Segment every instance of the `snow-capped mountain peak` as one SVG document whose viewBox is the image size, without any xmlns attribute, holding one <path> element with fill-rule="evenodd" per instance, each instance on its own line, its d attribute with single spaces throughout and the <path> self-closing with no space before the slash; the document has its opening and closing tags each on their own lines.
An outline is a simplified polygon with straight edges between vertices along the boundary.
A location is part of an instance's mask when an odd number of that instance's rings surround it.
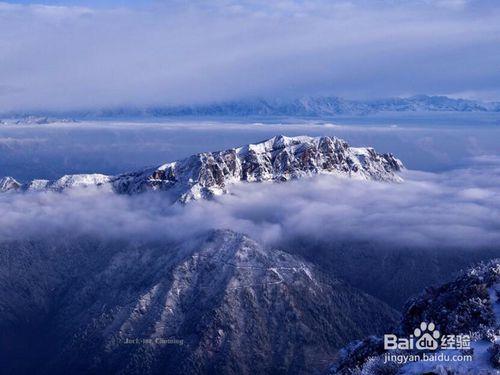
<svg viewBox="0 0 500 375">
<path fill-rule="evenodd" d="M 12 179 L 0 186 L 0 191 L 14 190 L 29 191 L 51 190 L 60 191 L 70 188 L 92 186 L 107 187 L 121 194 L 132 194 L 155 190 L 167 191 L 173 195 L 174 200 L 183 203 L 193 200 L 206 199 L 226 193 L 231 184 L 242 182 L 259 182 L 270 181 L 281 182 L 321 174 L 327 174 L 357 179 L 396 182 L 403 181 L 397 174 L 403 167 L 402 162 L 391 154 L 379 154 L 372 148 L 359 148 L 351 147 L 343 140 L 333 137 L 312 137 L 306 136 L 288 137 L 280 135 L 261 142 L 221 151 L 199 153 L 178 161 L 115 176 L 109 176 L 98 174 L 68 175 L 54 181 L 44 180 L 35 180 L 22 185 Z"/>
</svg>

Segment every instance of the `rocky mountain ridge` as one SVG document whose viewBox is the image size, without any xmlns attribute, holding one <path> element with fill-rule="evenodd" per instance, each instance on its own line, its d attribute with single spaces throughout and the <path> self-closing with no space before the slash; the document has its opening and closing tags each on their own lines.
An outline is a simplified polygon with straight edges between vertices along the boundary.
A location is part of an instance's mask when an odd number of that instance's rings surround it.
<svg viewBox="0 0 500 375">
<path fill-rule="evenodd" d="M 67 175 L 55 180 L 35 180 L 22 184 L 9 177 L 0 180 L 0 191 L 63 191 L 70 188 L 87 187 L 92 186 L 111 190 L 120 194 L 134 194 L 150 191 L 165 191 L 171 194 L 173 201 L 184 203 L 193 200 L 208 199 L 228 192 L 228 187 L 232 184 L 245 182 L 249 183 L 270 181 L 281 182 L 321 174 L 326 174 L 357 179 L 396 182 L 403 181 L 398 174 L 403 168 L 402 162 L 391 154 L 379 154 L 372 148 L 361 148 L 351 147 L 343 140 L 333 137 L 315 137 L 301 136 L 293 137 L 277 136 L 262 142 L 222 151 L 200 153 L 181 160 L 129 173 L 113 176 L 99 174 Z"/>
</svg>

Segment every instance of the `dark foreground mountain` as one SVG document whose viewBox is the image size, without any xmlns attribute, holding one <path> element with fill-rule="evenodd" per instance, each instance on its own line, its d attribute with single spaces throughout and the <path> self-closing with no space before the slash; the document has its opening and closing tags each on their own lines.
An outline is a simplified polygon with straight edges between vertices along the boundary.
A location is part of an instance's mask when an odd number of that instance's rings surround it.
<svg viewBox="0 0 500 375">
<path fill-rule="evenodd" d="M 397 313 L 386 305 L 340 281 L 327 276 L 310 264 L 279 250 L 267 249 L 243 235 L 228 231 L 215 231 L 188 243 L 139 246 L 122 243 L 111 244 L 87 239 L 69 243 L 62 239 L 52 243 L 33 242 L 3 244 L 0 268 L 0 348 L 4 369 L 9 373 L 66 374 L 70 373 L 119 374 L 266 374 L 312 373 L 325 369 L 338 348 L 350 341 L 368 335 L 386 332 L 394 322 Z"/>
<path fill-rule="evenodd" d="M 383 337 L 372 336 L 362 341 L 354 342 L 343 350 L 338 361 L 331 369 L 330 374 L 498 374 L 500 370 L 500 259 L 496 259 L 468 270 L 451 282 L 436 288 L 428 288 L 420 295 L 408 301 L 400 324 L 394 333 L 399 337 L 418 337 L 422 335 L 421 328 L 424 322 L 424 328 L 434 335 L 437 347 L 431 350 L 385 349 Z M 421 354 L 424 352 L 451 357 L 455 355 L 471 355 L 473 360 L 427 361 L 413 361 L 409 363 L 401 363 L 385 360 L 387 353 L 398 355 Z M 470 349 L 458 349 L 443 348 L 443 341 L 448 346 L 464 335 L 470 338 Z"/>
<path fill-rule="evenodd" d="M 244 182 L 259 182 L 272 181 L 281 182 L 321 174 L 328 174 L 344 177 L 367 180 L 398 182 L 403 180 L 396 174 L 403 168 L 402 163 L 391 154 L 379 154 L 372 148 L 361 148 L 351 147 L 343 140 L 333 137 L 313 137 L 303 136 L 293 137 L 277 136 L 262 142 L 223 151 L 200 153 L 179 161 L 172 162 L 155 167 L 115 176 L 96 174 L 66 175 L 57 180 L 34 180 L 23 185 L 8 176 L 0 180 L 0 191 L 63 191 L 67 189 L 93 186 L 114 191 L 121 194 L 132 194 L 158 190 L 168 192 L 172 200 L 184 203 L 192 200 L 205 199 L 228 192 L 228 187 L 232 184 Z"/>
</svg>

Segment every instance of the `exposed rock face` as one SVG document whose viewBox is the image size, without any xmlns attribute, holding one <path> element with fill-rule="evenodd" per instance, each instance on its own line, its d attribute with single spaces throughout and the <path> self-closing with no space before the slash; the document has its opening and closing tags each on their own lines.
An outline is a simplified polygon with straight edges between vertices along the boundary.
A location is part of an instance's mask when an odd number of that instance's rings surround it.
<svg viewBox="0 0 500 375">
<path fill-rule="evenodd" d="M 286 374 L 312 373 L 316 370 L 324 370 L 338 348 L 350 340 L 372 333 L 384 333 L 395 321 L 396 313 L 384 304 L 352 288 L 340 281 L 325 276 L 313 266 L 279 250 L 266 249 L 243 235 L 228 231 L 215 231 L 191 243 L 166 247 L 131 247 L 119 250 L 112 254 L 107 253 L 75 272 L 79 263 L 66 259 L 62 270 L 44 265 L 45 271 L 31 270 L 37 274 L 51 275 L 38 281 L 51 293 L 42 290 L 25 303 L 29 313 L 38 302 L 48 313 L 40 319 L 41 335 L 32 335 L 39 330 L 34 327 L 27 333 L 39 341 L 39 347 L 16 353 L 13 346 L 2 348 L 13 363 L 19 356 L 21 364 L 34 363 L 38 373 L 206 374 Z M 9 329 L 19 335 L 16 322 L 27 325 L 21 303 L 12 309 L 8 302 L 16 299 L 2 300 L 0 312 L 0 343 L 7 343 Z M 29 274 L 10 275 L 0 272 L 8 287 L 4 292 L 16 295 L 27 286 L 23 280 L 30 280 Z M 27 352 L 37 353 L 38 360 L 22 361 Z M 82 259 L 88 262 L 86 251 L 81 250 Z M 67 279 L 58 286 L 53 281 L 58 279 Z M 44 301 L 50 295 L 53 301 Z M 43 261 L 51 258 L 40 256 Z M 3 316 L 2 311 L 11 313 Z"/>
<path fill-rule="evenodd" d="M 372 148 L 351 148 L 346 142 L 336 138 L 326 137 L 290 137 L 279 136 L 260 143 L 224 151 L 198 154 L 181 161 L 163 165 L 153 170 L 120 176 L 114 180 L 113 184 L 116 191 L 128 193 L 147 190 L 173 190 L 182 202 L 203 198 L 207 198 L 227 192 L 228 185 L 239 182 L 285 181 L 318 174 L 332 174 L 354 178 L 387 181 L 401 181 L 395 173 L 401 170 L 403 164 L 390 154 L 377 154 Z"/>
<path fill-rule="evenodd" d="M 412 299 L 407 303 L 400 325 L 395 331 L 399 337 L 409 337 L 422 322 L 432 322 L 441 335 L 468 335 L 472 338 L 471 349 L 466 352 L 450 351 L 439 349 L 437 353 L 450 354 L 473 354 L 473 360 L 468 362 L 451 362 L 443 364 L 436 362 L 398 364 L 384 361 L 384 354 L 390 352 L 384 349 L 383 337 L 372 337 L 352 343 L 343 350 L 337 363 L 331 369 L 331 374 L 407 374 L 438 373 L 469 374 L 476 373 L 495 374 L 498 360 L 498 346 L 500 339 L 500 258 L 472 268 L 453 281 L 436 288 L 428 288 L 419 296 Z M 391 353 L 402 354 L 421 354 L 416 350 L 395 350 Z"/>
<path fill-rule="evenodd" d="M 16 190 L 20 188 L 21 184 L 11 177 L 3 177 L 5 178 L 0 178 L 0 192 L 3 192 L 11 190 Z"/>
<path fill-rule="evenodd" d="M 121 194 L 133 194 L 153 190 L 169 191 L 174 200 L 184 203 L 191 200 L 211 198 L 216 195 L 227 193 L 229 185 L 241 182 L 286 181 L 319 174 L 329 174 L 345 177 L 368 180 L 398 182 L 403 180 L 397 174 L 403 167 L 402 163 L 391 154 L 378 154 L 371 148 L 352 148 L 343 140 L 333 137 L 290 137 L 278 136 L 263 142 L 223 151 L 197 154 L 182 160 L 135 172 L 114 176 L 97 175 L 99 174 L 65 176 L 56 181 L 35 180 L 20 187 L 13 186 L 8 189 L 33 190 L 51 190 L 60 191 L 67 188 L 87 186 L 97 186 L 108 187 Z"/>
</svg>

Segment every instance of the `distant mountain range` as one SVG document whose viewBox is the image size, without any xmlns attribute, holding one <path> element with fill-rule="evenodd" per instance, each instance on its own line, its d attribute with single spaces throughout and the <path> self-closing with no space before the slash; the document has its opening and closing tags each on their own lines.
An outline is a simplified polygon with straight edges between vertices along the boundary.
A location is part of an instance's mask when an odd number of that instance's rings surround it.
<svg viewBox="0 0 500 375">
<path fill-rule="evenodd" d="M 500 112 L 500 103 L 486 103 L 470 100 L 449 98 L 445 96 L 432 96 L 420 95 L 406 98 L 395 98 L 372 100 L 350 100 L 337 97 L 308 97 L 291 100 L 264 100 L 242 101 L 196 106 L 186 106 L 151 108 L 138 113 L 155 116 L 292 116 L 310 116 L 355 115 L 364 115 L 382 112 L 416 112 L 420 111 L 467 112 Z M 102 113 L 111 115 L 116 114 L 112 111 Z"/>
<path fill-rule="evenodd" d="M 257 117 L 274 116 L 288 116 L 311 117 L 343 115 L 366 115 L 384 112 L 500 112 L 500 102 L 485 102 L 473 100 L 451 98 L 444 96 L 417 95 L 403 98 L 374 99 L 370 100 L 351 100 L 338 97 L 306 97 L 295 99 L 258 99 L 222 102 L 198 105 L 161 106 L 143 107 L 120 107 L 83 111 L 50 112 L 44 111 L 5 113 L 1 117 L 21 119 L 26 118 L 28 123 L 34 123 L 34 116 L 61 118 L 93 119 L 97 118 L 135 117 L 205 116 L 230 117 L 253 116 Z"/>
</svg>

